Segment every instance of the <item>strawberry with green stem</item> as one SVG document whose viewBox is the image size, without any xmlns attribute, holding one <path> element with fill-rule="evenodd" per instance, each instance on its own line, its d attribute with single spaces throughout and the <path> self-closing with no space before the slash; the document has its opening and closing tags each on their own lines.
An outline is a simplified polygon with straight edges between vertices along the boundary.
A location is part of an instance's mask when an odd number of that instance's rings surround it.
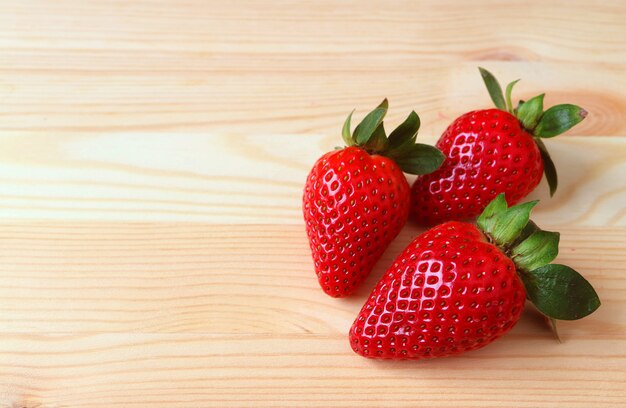
<svg viewBox="0 0 626 408">
<path fill-rule="evenodd" d="M 352 113 L 346 119 L 342 133 L 346 147 L 324 154 L 314 165 L 307 178 L 303 196 L 303 213 L 316 273 L 320 285 L 327 294 L 335 297 L 348 296 L 370 272 L 389 244 L 398 234 L 408 218 L 410 188 L 403 172 L 414 174 L 424 174 L 434 171 L 444 161 L 441 152 L 432 146 L 416 143 L 420 122 L 418 115 L 414 112 L 387 137 L 383 123 L 388 108 L 387 99 L 366 116 L 351 133 L 350 128 Z"/>
<path fill-rule="evenodd" d="M 496 108 L 472 111 L 457 118 L 444 132 L 436 145 L 446 156 L 444 163 L 437 171 L 417 178 L 412 187 L 412 215 L 422 225 L 435 225 L 443 221 L 471 219 L 481 213 L 488 203 L 500 193 L 505 193 L 508 204 L 515 204 L 528 195 L 539 183 L 544 172 L 552 195 L 556 192 L 557 186 L 557 173 L 543 140 L 563 133 L 582 121 L 588 115 L 585 110 L 575 105 L 565 104 L 553 106 L 544 111 L 543 103 L 544 93 L 534 97 L 525 102 L 521 100 L 515 109 L 511 102 L 511 92 L 518 80 L 509 83 L 504 94 L 496 78 L 485 69 L 480 68 L 480 72 Z"/>
<path fill-rule="evenodd" d="M 421 234 L 399 255 L 372 292 L 353 324 L 349 334 L 350 343 L 355 353 L 372 358 L 417 359 L 448 356 L 484 347 L 510 331 L 520 318 L 526 298 L 533 303 L 539 311 L 552 320 L 575 320 L 589 315 L 601 305 L 594 288 L 577 272 L 568 266 L 551 263 L 558 255 L 559 233 L 541 230 L 528 217 L 537 200 L 508 208 L 504 195 L 500 193 L 485 209 L 477 220 L 477 225 L 453 221 L 441 224 Z"/>
</svg>

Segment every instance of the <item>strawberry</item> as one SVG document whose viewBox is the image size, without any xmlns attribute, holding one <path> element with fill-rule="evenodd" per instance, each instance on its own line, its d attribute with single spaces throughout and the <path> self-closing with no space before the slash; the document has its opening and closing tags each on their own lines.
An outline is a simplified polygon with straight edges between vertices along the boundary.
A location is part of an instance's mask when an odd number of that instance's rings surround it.
<svg viewBox="0 0 626 408">
<path fill-rule="evenodd" d="M 390 242 L 396 237 L 408 218 L 410 188 L 403 172 L 422 174 L 435 170 L 443 160 L 443 155 L 435 147 L 415 143 L 420 121 L 416 113 L 412 112 L 404 122 L 387 137 L 383 125 L 383 119 L 389 106 L 385 99 L 377 108 L 368 114 L 351 134 L 350 129 L 351 113 L 345 121 L 342 134 L 347 147 L 327 153 L 315 163 L 307 178 L 303 198 L 303 213 L 317 277 L 322 288 L 329 295 L 336 297 L 349 295 L 370 272 Z"/>
<path fill-rule="evenodd" d="M 551 319 L 574 320 L 590 314 L 600 306 L 599 298 L 590 284 L 577 272 L 564 265 L 550 264 L 558 254 L 559 233 L 540 230 L 528 217 L 536 201 L 507 208 L 506 200 L 502 194 L 490 203 L 477 221 L 477 225 L 453 221 L 438 225 L 419 236 L 399 255 L 372 292 L 349 331 L 350 344 L 355 352 L 365 357 L 380 358 L 416 359 L 448 356 L 483 347 L 510 331 L 520 318 L 526 298 L 533 302 L 539 311 Z"/>
<path fill-rule="evenodd" d="M 412 215 L 420 224 L 433 225 L 450 220 L 462 220 L 476 217 L 499 193 L 505 193 L 509 205 L 517 203 L 535 189 L 545 172 L 551 195 L 555 193 L 557 186 L 557 176 L 555 167 L 542 140 L 563 133 L 584 119 L 588 113 L 578 106 L 567 104 L 557 105 L 543 111 L 543 93 L 525 102 L 521 101 L 514 110 L 511 103 L 511 90 L 518 81 L 511 82 L 507 87 L 505 100 L 500 85 L 490 72 L 480 68 L 481 73 L 491 97 L 497 108 L 472 111 L 457 118 L 444 132 L 436 145 L 446 156 L 444 163 L 437 171 L 418 178 L 412 186 Z"/>
</svg>

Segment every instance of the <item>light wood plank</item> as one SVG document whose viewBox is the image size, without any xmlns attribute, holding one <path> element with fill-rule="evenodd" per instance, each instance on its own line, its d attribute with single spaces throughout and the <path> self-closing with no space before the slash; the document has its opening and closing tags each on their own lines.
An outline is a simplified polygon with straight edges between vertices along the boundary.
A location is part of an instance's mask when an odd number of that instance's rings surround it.
<svg viewBox="0 0 626 408">
<path fill-rule="evenodd" d="M 623 407 L 626 381 L 624 339 L 588 338 L 567 339 L 562 345 L 550 338 L 527 338 L 515 328 L 510 334 L 488 348 L 453 358 L 419 362 L 374 362 L 355 356 L 343 336 L 303 334 L 296 335 L 250 336 L 243 335 L 223 336 L 210 335 L 118 334 L 50 336 L 15 335 L 3 336 L 0 365 L 10 369 L 0 372 L 0 382 L 9 386 L 3 407 L 147 407 L 162 406 L 187 408 L 191 406 L 216 407 L 389 407 L 507 407 L 550 408 L 559 405 L 575 408 L 602 407 Z"/>
<path fill-rule="evenodd" d="M 65 72 L 56 60 L 68 58 L 64 53 L 51 58 L 48 69 L 32 71 L 20 65 L 1 72 L 3 77 L 0 87 L 5 102 L 0 106 L 1 130 L 17 130 L 50 134 L 61 132 L 152 132 L 219 133 L 263 135 L 323 134 L 334 135 L 335 144 L 339 139 L 340 127 L 348 113 L 354 109 L 363 114 L 377 105 L 387 96 L 390 101 L 389 121 L 399 123 L 413 109 L 422 117 L 421 135 L 437 137 L 454 118 L 467 111 L 492 106 L 476 67 L 484 64 L 505 83 L 516 78 L 523 78 L 514 93 L 515 98 L 526 99 L 546 91 L 546 106 L 562 103 L 574 103 L 589 109 L 590 117 L 571 131 L 570 135 L 595 135 L 616 136 L 626 134 L 626 118 L 621 114 L 626 108 L 626 64 L 608 65 L 487 60 L 447 63 L 423 61 L 419 55 L 407 63 L 374 68 L 366 61 L 353 61 L 353 65 L 369 67 L 366 71 L 346 69 L 327 73 L 325 69 L 333 61 L 304 61 L 299 71 L 285 73 L 279 61 L 272 72 L 256 71 L 256 55 L 250 57 L 247 70 L 241 73 L 211 72 L 212 59 L 197 63 L 204 68 L 197 72 L 178 67 L 183 70 L 145 73 L 141 67 L 114 75 L 109 73 L 113 66 L 94 73 L 73 70 L 72 65 Z M 133 61 L 141 58 L 142 53 L 116 56 L 115 60 Z M 30 64 L 39 57 L 37 53 L 22 55 L 22 64 Z M 16 58 L 10 53 L 2 59 L 11 61 Z"/>
<path fill-rule="evenodd" d="M 391 97 L 391 119 L 398 120 L 414 108 L 423 116 L 423 134 L 439 134 L 454 117 L 467 110 L 490 105 L 475 66 L 485 64 L 506 80 L 523 78 L 516 92 L 521 99 L 547 90 L 549 103 L 568 101 L 585 106 L 593 115 L 572 134 L 585 135 L 617 135 L 626 133 L 626 120 L 622 114 L 626 106 L 626 30 L 622 21 L 626 4 L 617 0 L 592 5 L 589 1 L 549 2 L 534 0 L 497 7 L 500 2 L 485 3 L 431 0 L 418 2 L 334 1 L 311 2 L 279 1 L 268 7 L 265 2 L 245 1 L 222 2 L 186 1 L 177 8 L 168 1 L 138 1 L 130 3 L 67 0 L 48 2 L 27 0 L 0 3 L 0 91 L 3 96 L 0 106 L 0 129 L 46 132 L 71 131 L 159 131 L 336 134 L 344 116 L 355 107 L 361 110 L 374 106 L 384 97 Z"/>
<path fill-rule="evenodd" d="M 551 1 L 531 0 L 519 3 L 484 0 L 366 1 L 168 1 L 22 0 L 0 2 L 0 408 L 188 407 L 622 407 L 626 405 L 626 285 L 626 48 L 625 1 Z M 328 298 L 317 288 L 300 213 L 301 188 L 314 159 L 337 144 L 343 117 L 355 107 L 359 118 L 384 97 L 390 97 L 389 125 L 397 123 L 413 108 L 422 116 L 421 140 L 433 143 L 449 122 L 464 111 L 491 105 L 475 69 L 483 64 L 504 80 L 522 78 L 515 95 L 522 99 L 546 91 L 546 104 L 573 102 L 590 110 L 589 118 L 569 134 L 547 142 L 561 176 L 558 195 L 549 200 L 545 182 L 529 197 L 542 199 L 533 217 L 544 227 L 562 232 L 560 261 L 578 269 L 596 286 L 604 305 L 583 321 L 561 323 L 562 345 L 553 341 L 539 315 L 530 308 L 508 336 L 484 349 L 455 358 L 421 362 L 371 362 L 352 354 L 346 339 L 347 330 L 368 293 L 391 260 L 421 230 L 408 225 L 355 296 L 342 300 Z"/>
<path fill-rule="evenodd" d="M 114 220 L 143 221 L 190 221 L 218 223 L 302 224 L 301 195 L 306 176 L 316 159 L 337 144 L 336 136 L 312 135 L 305 137 L 294 135 L 250 135 L 159 133 L 117 133 L 93 134 L 5 132 L 0 139 L 0 219 Z M 535 221 L 552 226 L 626 226 L 626 138 L 596 137 L 567 137 L 545 141 L 560 171 L 559 192 L 550 199 L 545 179 L 528 199 L 540 199 L 541 203 L 534 212 Z"/>
<path fill-rule="evenodd" d="M 390 247 L 372 275 L 352 297 L 338 300 L 326 296 L 319 288 L 313 270 L 307 241 L 302 226 L 174 224 L 76 223 L 64 225 L 59 223 L 5 224 L 0 226 L 0 326 L 4 333 L 92 333 L 121 332 L 174 333 L 345 334 L 373 286 L 393 259 L 421 231 L 412 227 L 406 228 Z M 626 261 L 626 229 L 561 229 L 561 253 L 557 261 L 570 265 L 585 275 L 597 289 L 604 303 L 599 311 L 587 319 L 575 323 L 563 323 L 564 336 L 580 337 L 589 336 L 626 335 L 626 318 L 624 314 L 626 283 L 622 269 Z M 523 327 L 537 336 L 545 337 L 545 332 L 536 333 L 530 318 Z"/>
</svg>

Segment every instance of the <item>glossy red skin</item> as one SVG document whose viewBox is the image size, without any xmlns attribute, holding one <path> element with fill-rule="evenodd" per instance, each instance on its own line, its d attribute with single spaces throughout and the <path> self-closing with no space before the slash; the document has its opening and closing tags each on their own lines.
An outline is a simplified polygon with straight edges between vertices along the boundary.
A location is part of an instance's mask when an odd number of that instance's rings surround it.
<svg viewBox="0 0 626 408">
<path fill-rule="evenodd" d="M 500 193 L 504 193 L 509 206 L 518 202 L 532 191 L 541 181 L 544 167 L 540 152 L 531 135 L 522 128 L 518 119 L 510 113 L 496 109 L 489 109 L 470 112 L 456 119 L 444 132 L 436 145 L 447 156 L 441 167 L 433 173 L 419 177 L 412 186 L 412 217 L 422 225 L 433 225 L 452 220 L 466 220 L 478 216 L 491 201 Z"/>
<path fill-rule="evenodd" d="M 449 222 L 430 229 L 416 238 L 397 258 L 373 291 L 353 324 L 349 334 L 350 344 L 356 353 L 366 357 L 389 359 L 419 359 L 448 356 L 480 348 L 492 342 L 509 331 L 519 319 L 525 302 L 525 290 L 516 272 L 513 262 L 495 246 L 487 242 L 482 234 L 474 225 L 457 222 Z"/>
<path fill-rule="evenodd" d="M 329 296 L 340 297 L 350 295 L 362 280 L 366 278 L 389 244 L 398 234 L 408 219 L 410 188 L 401 170 L 391 159 L 377 155 L 371 155 L 356 146 L 324 154 L 314 165 L 307 178 L 303 198 L 303 212 L 316 273 L 321 287 Z"/>
</svg>

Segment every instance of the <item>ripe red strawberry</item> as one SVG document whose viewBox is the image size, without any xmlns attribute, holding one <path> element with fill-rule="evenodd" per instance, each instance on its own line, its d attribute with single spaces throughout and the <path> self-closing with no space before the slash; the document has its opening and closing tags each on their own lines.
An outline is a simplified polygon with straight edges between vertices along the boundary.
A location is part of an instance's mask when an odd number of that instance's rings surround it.
<svg viewBox="0 0 626 408">
<path fill-rule="evenodd" d="M 303 198 L 303 212 L 316 272 L 320 285 L 327 294 L 337 297 L 349 295 L 370 272 L 388 245 L 396 236 L 408 218 L 410 188 L 403 173 L 423 174 L 435 170 L 443 160 L 443 155 L 435 147 L 415 143 L 420 121 L 416 113 L 412 112 L 406 120 L 387 137 L 383 125 L 383 119 L 387 111 L 387 102 L 385 99 L 376 109 L 367 115 L 351 135 L 350 130 L 351 113 L 345 122 L 342 134 L 345 142 L 348 147 L 325 154 L 315 163 L 307 178 Z"/>
<path fill-rule="evenodd" d="M 566 104 L 554 106 L 543 112 L 543 93 L 525 102 L 521 101 L 517 108 L 513 109 L 511 102 L 511 91 L 517 81 L 510 83 L 506 91 L 506 100 L 496 79 L 488 71 L 479 68 L 493 101 L 498 109 L 488 109 L 469 112 L 456 119 L 444 132 L 436 145 L 446 156 L 444 163 L 437 171 L 417 179 L 412 187 L 412 214 L 420 224 L 433 225 L 450 220 L 463 220 L 477 216 L 495 196 L 504 192 L 509 205 L 513 205 L 529 194 L 539 184 L 544 170 L 552 195 L 557 189 L 557 177 L 555 167 L 542 140 L 563 133 L 584 119 L 588 113 L 578 106 Z"/>
<path fill-rule="evenodd" d="M 508 208 L 503 195 L 498 195 L 478 219 L 478 225 L 458 222 L 448 222 L 432 228 L 416 238 L 397 258 L 373 291 L 357 317 L 349 333 L 350 343 L 355 352 L 366 357 L 381 358 L 416 359 L 447 356 L 483 347 L 508 332 L 518 322 L 527 297 L 544 314 L 552 319 L 572 320 L 582 318 L 599 308 L 600 302 L 593 288 L 581 275 L 567 266 L 550 263 L 558 253 L 559 233 L 541 230 L 529 220 L 530 211 L 537 201 Z"/>
</svg>

